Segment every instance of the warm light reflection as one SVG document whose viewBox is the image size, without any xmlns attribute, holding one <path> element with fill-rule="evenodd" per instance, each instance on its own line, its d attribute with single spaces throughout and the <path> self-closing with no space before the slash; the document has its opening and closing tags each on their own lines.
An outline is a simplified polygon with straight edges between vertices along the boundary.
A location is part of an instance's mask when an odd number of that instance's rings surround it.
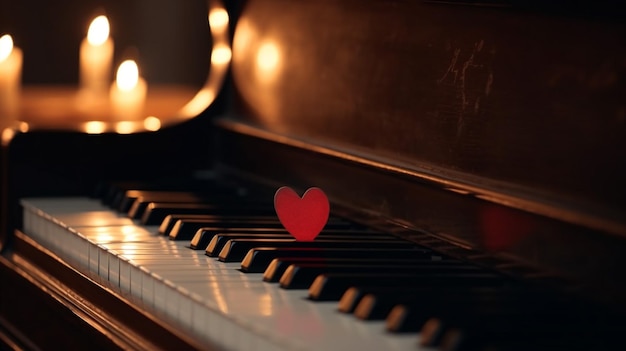
<svg viewBox="0 0 626 351">
<path fill-rule="evenodd" d="M 219 282 L 211 282 L 211 287 L 213 291 L 213 296 L 215 297 L 215 301 L 217 305 L 221 312 L 226 313 L 230 312 L 229 311 L 227 302 L 221 291 L 220 284 Z"/>
<path fill-rule="evenodd" d="M 218 30 L 222 30 L 226 28 L 230 19 L 226 10 L 222 8 L 215 8 L 210 10 L 208 18 L 209 24 L 212 29 Z"/>
<path fill-rule="evenodd" d="M 15 131 L 11 128 L 5 128 L 2 133 L 2 138 L 1 136 L 2 141 L 2 145 L 8 145 L 15 135 Z"/>
<path fill-rule="evenodd" d="M 131 255 L 137 253 L 137 251 L 139 247 L 136 243 L 122 243 L 121 247 L 124 252 L 125 255 Z"/>
<path fill-rule="evenodd" d="M 4 61 L 5 60 L 9 57 L 13 49 L 13 40 L 11 36 L 7 34 L 6 34 L 1 37 L 0 38 L 0 62 Z"/>
<path fill-rule="evenodd" d="M 104 122 L 98 121 L 90 121 L 86 123 L 85 122 L 85 127 L 84 129 L 86 133 L 91 134 L 99 134 L 103 133 L 106 129 L 106 125 Z"/>
<path fill-rule="evenodd" d="M 134 122 L 130 121 L 120 121 L 122 122 L 117 122 L 115 126 L 115 131 L 120 134 L 129 134 L 133 132 L 137 129 Z"/>
<path fill-rule="evenodd" d="M 28 132 L 29 128 L 29 124 L 27 122 L 21 121 L 18 128 L 20 132 L 24 133 Z"/>
<path fill-rule="evenodd" d="M 232 54 L 230 48 L 225 45 L 221 45 L 223 46 L 215 47 L 213 50 L 211 56 L 211 63 L 217 65 L 229 64 Z"/>
<path fill-rule="evenodd" d="M 259 311 L 261 315 L 266 316 L 272 316 L 273 314 L 273 309 L 272 296 L 269 294 L 265 294 L 260 297 L 259 304 Z"/>
<path fill-rule="evenodd" d="M 276 70 L 279 65 L 280 61 L 280 53 L 278 48 L 276 44 L 269 42 L 271 43 L 266 43 L 260 46 L 257 52 L 256 61 L 258 68 L 263 71 L 270 72 Z"/>
<path fill-rule="evenodd" d="M 147 130 L 152 131 L 156 131 L 160 129 L 161 127 L 161 123 L 160 119 L 154 116 L 148 116 L 144 121 L 144 128 Z"/>
<path fill-rule="evenodd" d="M 97 242 L 102 243 L 104 243 L 112 241 L 114 238 L 113 236 L 108 233 L 104 232 L 105 233 L 98 233 L 96 237 Z"/>
<path fill-rule="evenodd" d="M 110 222 L 110 218 L 106 216 L 104 216 L 97 212 L 93 212 L 95 213 L 91 213 L 85 214 L 85 218 L 88 219 L 89 226 L 98 227 L 102 227 L 107 226 Z"/>
<path fill-rule="evenodd" d="M 119 89 L 126 92 L 130 91 L 137 85 L 139 78 L 139 72 L 137 64 L 134 60 L 124 60 L 120 65 L 117 71 L 116 78 L 116 84 Z"/>
<path fill-rule="evenodd" d="M 267 41 L 259 46 L 255 56 L 256 57 L 255 64 L 255 75 L 260 83 L 268 85 L 274 81 L 278 76 L 281 65 L 281 52 L 279 46 L 275 43 L 271 41 Z M 265 103 L 269 103 L 268 99 Z"/>
<path fill-rule="evenodd" d="M 251 49 L 251 43 L 255 42 L 257 32 L 254 29 L 254 28 L 246 18 L 241 18 L 237 23 L 233 43 L 233 52 L 234 60 L 245 60 L 249 56 L 248 53 Z"/>
<path fill-rule="evenodd" d="M 102 15 L 95 18 L 91 23 L 88 30 L 87 39 L 89 43 L 96 46 L 101 45 L 105 43 L 109 36 L 110 30 L 109 22 L 106 16 Z"/>
<path fill-rule="evenodd" d="M 122 233 L 127 234 L 125 235 L 131 234 L 136 232 L 136 227 L 128 225 L 124 225 L 126 226 L 122 226 L 121 229 Z"/>
<path fill-rule="evenodd" d="M 205 110 L 208 105 L 214 100 L 215 94 L 211 88 L 204 88 L 188 103 L 182 108 L 181 113 L 182 117 L 196 116 Z"/>
</svg>

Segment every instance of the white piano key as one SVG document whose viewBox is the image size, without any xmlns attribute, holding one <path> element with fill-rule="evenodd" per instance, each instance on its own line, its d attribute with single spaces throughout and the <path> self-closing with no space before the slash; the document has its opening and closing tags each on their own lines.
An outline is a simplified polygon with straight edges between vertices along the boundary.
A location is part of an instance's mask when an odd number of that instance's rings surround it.
<svg viewBox="0 0 626 351">
<path fill-rule="evenodd" d="M 108 251 L 105 247 L 98 245 L 97 244 L 98 252 L 98 273 L 100 277 L 108 281 L 109 277 L 109 259 L 110 255 Z"/>
<path fill-rule="evenodd" d="M 99 247 L 95 244 L 89 246 L 89 272 L 93 274 L 99 274 L 99 266 L 100 268 L 99 259 L 99 255 L 100 251 Z"/>
<path fill-rule="evenodd" d="M 142 267 L 135 264 L 135 263 L 131 261 L 130 268 L 130 294 L 134 296 L 141 301 L 142 295 L 143 285 L 143 276 Z"/>
<path fill-rule="evenodd" d="M 119 256 L 116 251 L 109 250 L 109 264 L 108 277 L 109 285 L 113 287 L 119 287 L 120 275 L 120 262 L 121 258 Z"/>
<path fill-rule="evenodd" d="M 130 294 L 130 287 L 131 281 L 130 283 L 131 276 L 130 278 L 131 266 L 132 266 L 131 261 L 122 256 L 118 256 L 119 258 L 119 283 L 120 291 L 125 294 Z"/>
</svg>

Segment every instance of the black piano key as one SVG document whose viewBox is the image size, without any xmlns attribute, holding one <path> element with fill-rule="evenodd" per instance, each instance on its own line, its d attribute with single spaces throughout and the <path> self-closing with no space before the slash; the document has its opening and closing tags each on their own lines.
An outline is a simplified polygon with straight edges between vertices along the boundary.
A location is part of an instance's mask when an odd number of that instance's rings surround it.
<svg viewBox="0 0 626 351">
<path fill-rule="evenodd" d="M 183 198 L 190 198 L 195 202 L 196 198 L 211 197 L 219 195 L 233 197 L 238 197 L 237 188 L 228 186 L 220 185 L 210 182 L 186 179 L 183 181 L 177 181 L 176 184 L 169 184 L 127 183 L 113 184 L 110 191 L 115 193 L 115 199 L 111 205 L 112 208 L 117 209 L 125 213 L 129 211 L 131 207 L 138 198 L 143 197 L 152 201 L 156 201 L 161 199 L 165 202 L 170 202 L 175 199 L 175 201 L 180 202 L 179 196 Z M 177 195 L 178 193 L 185 194 L 187 195 Z M 126 210 L 122 210 L 125 206 Z"/>
<path fill-rule="evenodd" d="M 145 225 L 160 225 L 166 216 L 173 214 L 196 214 L 219 215 L 273 215 L 274 211 L 273 207 L 264 206 L 224 205 L 196 204 L 190 203 L 153 203 L 148 205 L 141 219 L 141 223 Z"/>
<path fill-rule="evenodd" d="M 401 333 L 426 331 L 429 336 L 432 332 L 433 325 L 431 321 L 431 325 L 427 325 L 427 322 L 432 319 L 436 319 L 437 323 L 437 328 L 442 328 L 439 319 L 432 316 L 443 313 L 446 307 L 457 308 L 458 313 L 462 310 L 452 303 L 444 305 L 437 300 L 430 300 L 424 305 L 419 305 L 397 304 L 390 309 L 385 322 L 387 331 L 395 333 Z M 438 344 L 443 334 L 443 330 L 435 336 Z M 431 342 L 424 340 L 425 344 L 430 344 Z"/>
<path fill-rule="evenodd" d="M 392 307 L 400 303 L 402 299 L 395 299 L 396 297 L 409 295 L 414 296 L 427 301 L 434 294 L 437 296 L 449 296 L 466 295 L 477 291 L 482 294 L 503 290 L 500 288 L 486 288 L 468 287 L 464 286 L 451 288 L 446 286 L 442 287 L 436 286 L 431 287 L 417 286 L 374 286 L 368 285 L 366 286 L 355 286 L 350 288 L 344 293 L 339 301 L 338 311 L 345 313 L 353 313 L 355 308 L 364 296 L 371 295 L 379 299 L 392 299 Z"/>
<path fill-rule="evenodd" d="M 275 283 L 279 281 L 281 277 L 290 265 L 295 264 L 318 264 L 330 266 L 342 265 L 370 267 L 373 266 L 387 266 L 391 265 L 396 266 L 402 265 L 409 266 L 414 266 L 420 264 L 428 264 L 434 262 L 429 258 L 417 258 L 405 259 L 392 257 L 384 259 L 360 258 L 362 259 L 311 257 L 283 257 L 272 260 L 264 272 L 263 281 Z M 461 261 L 449 260 L 444 261 L 438 260 L 437 264 L 442 266 L 461 265 Z"/>
<path fill-rule="evenodd" d="M 428 317 L 423 317 L 423 315 L 411 311 L 410 306 L 400 304 L 394 306 L 389 313 L 386 319 L 385 327 L 387 331 L 396 333 L 417 332 L 421 330 Z"/>
<path fill-rule="evenodd" d="M 432 345 L 442 351 L 504 350 L 515 351 L 535 350 L 539 351 L 558 350 L 591 350 L 598 349 L 599 344 L 589 344 L 581 337 L 580 330 L 572 329 L 567 333 L 557 329 L 549 330 L 540 330 L 520 328 L 511 328 L 507 326 L 504 330 L 493 330 L 489 335 L 472 333 L 462 329 L 442 324 L 437 324 L 438 320 L 434 319 L 429 322 L 429 328 L 420 333 L 421 337 L 420 344 Z M 571 341 L 572 337 L 579 341 Z M 509 324 L 504 322 L 504 318 L 502 324 Z"/>
<path fill-rule="evenodd" d="M 450 318 L 456 318 L 474 313 L 478 310 L 484 313 L 495 311 L 500 314 L 506 311 L 518 310 L 522 308 L 522 312 L 528 311 L 532 308 L 550 305 L 550 303 L 541 302 L 545 293 L 542 289 L 530 289 L 516 285 L 485 290 L 481 289 L 476 289 L 440 292 L 439 296 L 421 300 L 408 300 L 402 301 L 395 299 L 396 305 L 390 311 L 387 317 L 386 324 L 387 330 L 393 332 L 415 332 L 420 330 L 426 321 L 436 316 L 439 317 L 446 316 Z M 394 297 L 387 297 L 388 300 Z"/>
<path fill-rule="evenodd" d="M 467 265 L 451 266 L 435 266 L 417 265 L 413 266 L 405 265 L 382 265 L 378 266 L 362 265 L 335 265 L 313 264 L 291 264 L 280 278 L 280 287 L 286 289 L 308 289 L 318 275 L 323 274 L 357 274 L 361 273 L 368 274 L 400 274 L 405 273 L 429 275 L 448 274 L 474 274 L 478 269 Z"/>
<path fill-rule="evenodd" d="M 271 216 L 228 216 L 224 215 L 220 216 L 208 216 L 201 218 L 179 219 L 171 228 L 169 232 L 163 233 L 173 240 L 191 240 L 195 234 L 200 228 L 207 227 L 219 227 L 228 228 L 232 227 L 247 228 L 271 228 L 284 229 L 283 225 L 275 215 Z M 329 218 L 328 222 L 325 227 L 325 229 L 322 233 L 329 230 L 347 230 L 343 228 L 349 228 L 350 224 L 342 219 L 334 218 Z"/>
<path fill-rule="evenodd" d="M 141 190 L 127 190 L 116 202 L 117 207 L 115 209 L 122 213 L 128 213 L 132 206 L 134 202 L 141 194 Z"/>
<path fill-rule="evenodd" d="M 101 198 L 101 202 L 105 205 L 110 207 L 113 209 L 117 209 L 120 203 L 123 199 L 126 191 L 133 189 L 139 189 L 146 184 L 139 182 L 116 182 L 114 183 L 109 183 L 101 187 L 105 190 L 100 191 L 103 193 Z"/>
<path fill-rule="evenodd" d="M 415 292 L 409 292 L 410 296 L 403 292 L 391 297 L 386 298 L 380 295 L 370 294 L 363 296 L 354 308 L 353 314 L 358 318 L 362 320 L 381 320 L 386 318 L 393 307 L 398 304 L 409 302 L 413 302 L 417 300 L 421 300 L 421 302 L 429 304 L 439 297 L 432 295 L 436 292 L 430 290 L 425 294 L 419 295 Z"/>
<path fill-rule="evenodd" d="M 204 218 L 212 219 L 216 216 L 205 214 L 170 214 L 164 218 L 159 227 L 158 233 L 164 235 L 168 236 L 174 226 L 180 220 L 200 220 Z M 328 226 L 334 230 L 356 231 L 367 232 L 374 232 L 368 230 L 351 228 L 358 226 L 336 217 L 329 217 L 330 226 Z M 258 229 L 261 234 L 265 228 L 259 227 Z M 253 230 L 256 228 L 246 228 L 246 230 Z M 276 216 L 269 216 L 278 220 Z M 281 230 L 286 231 L 283 227 Z"/>
<path fill-rule="evenodd" d="M 348 313 L 352 313 L 357 305 L 364 296 L 370 293 L 372 288 L 368 289 L 361 287 L 349 287 L 344 293 L 341 297 L 337 308 L 339 312 Z M 394 293 L 400 291 L 400 289 L 393 289 Z"/>
<path fill-rule="evenodd" d="M 191 240 L 195 234 L 200 228 L 207 227 L 224 227 L 222 228 L 239 227 L 244 228 L 249 227 L 253 228 L 268 227 L 282 228 L 282 225 L 276 217 L 262 216 L 213 216 L 212 218 L 196 219 L 181 219 L 177 221 L 168 234 L 169 240 Z"/>
<path fill-rule="evenodd" d="M 126 193 L 121 203 L 119 204 L 118 211 L 125 213 L 131 218 L 136 219 L 140 219 L 149 203 L 153 202 L 170 203 L 197 203 L 206 202 L 207 200 L 202 194 L 190 192 L 177 191 L 179 192 L 170 191 L 133 190 L 132 190 L 126 191 Z"/>
<path fill-rule="evenodd" d="M 236 187 L 219 184 L 210 181 L 188 178 L 178 179 L 174 182 L 158 183 L 132 182 L 110 183 L 108 193 L 103 200 L 104 203 L 117 210 L 122 202 L 132 203 L 138 196 L 142 194 L 183 192 L 201 195 L 206 194 L 226 194 L 230 197 L 237 197 L 240 190 Z"/>
<path fill-rule="evenodd" d="M 435 306 L 437 313 L 442 313 L 443 306 L 447 309 L 460 309 L 466 306 L 487 305 L 492 305 L 498 300 L 500 304 L 513 299 L 521 305 L 523 301 L 517 296 L 512 295 L 511 291 L 506 287 L 503 289 L 477 289 L 478 285 L 470 287 L 458 287 L 443 289 L 436 287 L 428 287 L 421 289 L 404 289 L 395 293 L 391 292 L 374 292 L 364 295 L 354 310 L 354 315 L 358 318 L 364 320 L 381 320 L 386 318 L 394 306 L 399 304 L 408 305 L 412 305 L 423 312 L 430 310 Z"/>
<path fill-rule="evenodd" d="M 234 239 L 289 239 L 294 240 L 293 236 L 288 233 L 281 233 L 277 232 L 275 233 L 260 234 L 254 233 L 219 233 L 213 236 L 205 251 L 206 255 L 213 257 L 218 256 L 223 248 L 229 240 Z M 330 229 L 321 232 L 318 237 L 318 241 L 321 240 L 390 240 L 397 241 L 397 239 L 384 234 L 366 233 L 368 234 L 363 236 L 364 232 L 346 231 L 337 231 Z"/>
<path fill-rule="evenodd" d="M 213 219 L 217 216 L 206 214 L 169 214 L 162 220 L 159 226 L 158 233 L 163 235 L 168 236 L 172 229 L 178 222 L 180 220 L 186 220 L 191 219 L 189 220 L 200 219 Z"/>
<path fill-rule="evenodd" d="M 427 328 L 426 322 L 438 315 L 447 314 L 451 313 L 445 309 L 453 308 L 455 313 L 465 313 L 463 306 L 459 306 L 456 300 L 452 299 L 444 302 L 437 298 L 433 298 L 421 303 L 410 302 L 406 304 L 400 303 L 400 301 L 389 310 L 386 319 L 386 331 L 397 333 L 416 332 Z M 443 333 L 440 334 L 438 340 L 439 340 Z"/>
<path fill-rule="evenodd" d="M 364 295 L 355 307 L 353 312 L 356 317 L 363 320 L 381 320 L 386 318 L 394 306 L 401 304 L 410 304 L 415 305 L 423 311 L 432 311 L 433 306 L 439 306 L 436 308 L 443 308 L 439 305 L 444 304 L 449 307 L 459 303 L 470 303 L 471 298 L 468 291 L 467 287 L 454 287 L 451 289 L 456 291 L 453 295 L 449 293 L 450 288 L 444 290 L 436 287 L 415 290 L 407 289 L 394 294 L 376 293 L 371 293 Z M 469 288 L 474 289 L 476 285 Z"/>
<path fill-rule="evenodd" d="M 449 326 L 447 325 L 441 320 L 437 318 L 433 318 L 426 321 L 423 326 L 420 330 L 420 340 L 419 342 L 421 346 L 430 347 L 434 347 L 438 346 L 441 342 L 446 331 L 449 330 Z"/>
<path fill-rule="evenodd" d="M 219 202 L 210 201 L 192 193 L 172 193 L 169 197 L 165 196 L 140 196 L 136 198 L 126 212 L 128 217 L 132 219 L 141 219 L 150 203 L 172 203 L 207 204 L 215 204 Z"/>
<path fill-rule="evenodd" d="M 332 274 L 322 274 L 317 276 L 309 288 L 309 299 L 317 301 L 338 301 L 349 287 L 363 285 L 394 286 L 438 285 L 443 286 L 499 286 L 509 284 L 510 281 L 497 274 L 485 273 L 468 274 L 464 275 L 454 274 L 423 274 L 419 275 L 407 273 L 399 274 L 348 274 L 334 273 Z"/>
<path fill-rule="evenodd" d="M 440 256 L 427 249 L 415 247 L 408 249 L 387 249 L 367 248 L 359 249 L 355 248 L 337 249 L 305 248 L 274 248 L 264 247 L 249 250 L 242 262 L 241 271 L 249 273 L 263 273 L 273 259 L 283 257 L 307 257 L 330 258 L 369 258 L 373 259 L 400 258 L 424 258 L 439 259 Z"/>
<path fill-rule="evenodd" d="M 541 311 L 534 309 L 530 311 L 520 310 L 514 311 L 491 310 L 480 313 L 470 313 L 465 316 L 465 326 L 460 326 L 458 322 L 435 317 L 428 320 L 420 331 L 420 345 L 428 347 L 435 347 L 440 346 L 443 350 L 457 351 L 483 349 L 488 346 L 507 345 L 504 349 L 511 350 L 511 346 L 524 347 L 519 349 L 572 349 L 566 347 L 568 340 L 575 336 L 578 343 L 583 341 L 582 335 L 588 332 L 587 323 L 582 323 L 578 316 L 568 313 L 561 314 L 553 313 L 546 313 L 545 309 Z"/>
<path fill-rule="evenodd" d="M 218 257 L 221 251 L 228 242 L 233 239 L 281 239 L 293 241 L 295 239 L 288 233 L 286 232 L 284 233 L 249 234 L 247 233 L 219 233 L 213 236 L 206 249 L 205 252 L 206 255 L 212 257 Z"/>
<path fill-rule="evenodd" d="M 135 199 L 131 207 L 128 211 L 128 216 L 133 219 L 140 219 L 144 216 L 145 211 L 151 203 L 172 204 L 200 204 L 220 206 L 238 207 L 236 206 L 249 207 L 255 206 L 271 208 L 274 205 L 264 200 L 251 199 L 239 197 L 235 195 L 230 194 L 226 191 L 213 191 L 209 193 L 207 192 L 198 193 L 186 192 L 174 192 L 150 195 L 142 195 Z"/>
<path fill-rule="evenodd" d="M 507 314 L 493 313 L 489 315 L 475 314 L 471 315 L 473 320 L 481 319 L 481 323 L 470 323 L 470 318 L 465 317 L 465 325 L 459 326 L 444 320 L 442 330 L 444 334 L 439 345 L 441 350 L 460 351 L 490 348 L 502 350 L 602 350 L 623 349 L 624 318 L 609 311 L 599 311 L 589 307 L 595 304 L 587 302 L 584 306 L 567 304 L 563 304 L 559 301 L 552 301 L 537 308 L 527 307 L 524 314 Z"/>
<path fill-rule="evenodd" d="M 426 337 L 420 343 L 439 346 L 441 350 L 457 351 L 481 349 L 488 347 L 505 350 L 571 350 L 608 349 L 601 346 L 604 341 L 611 338 L 611 331 L 582 310 L 571 305 L 563 304 L 559 301 L 532 301 L 532 303 L 517 302 L 514 306 L 497 306 L 476 311 L 472 310 L 462 315 L 452 315 L 456 318 L 433 318 L 427 321 L 423 329 Z M 618 333 L 622 339 L 623 329 Z"/>
<path fill-rule="evenodd" d="M 228 234 L 232 233 L 249 234 L 275 234 L 290 235 L 285 229 L 281 228 L 230 228 L 201 228 L 196 231 L 190 243 L 190 248 L 196 250 L 206 250 L 213 237 L 219 234 Z"/>
<path fill-rule="evenodd" d="M 442 346 L 452 351 L 459 350 L 467 350 L 490 345 L 500 346 L 504 349 L 574 349 L 574 347 L 582 349 L 595 349 L 603 342 L 617 335 L 622 335 L 624 322 L 622 318 L 615 319 L 609 314 L 604 313 L 588 303 L 582 303 L 571 295 L 566 294 L 562 296 L 530 295 L 526 294 L 498 300 L 494 299 L 483 301 L 483 305 L 470 304 L 460 313 L 442 313 L 440 317 L 435 317 L 428 322 L 430 327 L 438 322 L 439 332 L 444 334 L 440 341 Z M 574 338 L 574 344 L 569 343 Z M 450 342 L 450 336 L 454 342 Z"/>
<path fill-rule="evenodd" d="M 257 247 L 288 247 L 311 248 L 387 248 L 403 248 L 408 249 L 415 246 L 403 240 L 391 241 L 393 240 L 317 240 L 308 242 L 300 241 L 293 239 L 230 239 L 219 254 L 219 260 L 223 262 L 241 262 L 250 249 Z"/>
<path fill-rule="evenodd" d="M 206 250 L 213 237 L 219 234 L 260 235 L 270 235 L 274 237 L 280 233 L 283 237 L 291 238 L 292 236 L 283 228 L 230 228 L 201 228 L 197 230 L 190 243 L 190 248 L 196 250 Z M 382 233 L 362 230 L 342 229 L 332 229 L 330 230 L 324 230 L 320 234 L 323 238 L 326 233 L 337 235 L 341 235 L 349 237 L 363 236 L 367 237 L 374 236 L 389 236 Z M 217 250 L 217 255 L 223 246 L 223 243 L 219 243 L 215 246 L 220 248 L 211 250 L 211 256 L 213 251 Z M 261 273 L 264 269 L 257 272 L 255 273 Z"/>
</svg>

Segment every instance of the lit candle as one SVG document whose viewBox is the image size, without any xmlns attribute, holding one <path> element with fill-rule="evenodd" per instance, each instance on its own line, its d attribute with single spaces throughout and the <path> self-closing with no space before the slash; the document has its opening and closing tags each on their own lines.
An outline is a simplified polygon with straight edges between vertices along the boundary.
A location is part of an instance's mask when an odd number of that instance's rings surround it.
<svg viewBox="0 0 626 351">
<path fill-rule="evenodd" d="M 106 16 L 101 15 L 95 18 L 91 23 L 88 30 L 87 36 L 82 42 L 80 48 L 80 83 L 82 98 L 106 101 L 106 95 L 111 79 L 111 70 L 114 48 L 113 40 L 109 36 L 110 28 L 108 20 Z"/>
<path fill-rule="evenodd" d="M 116 81 L 111 85 L 110 94 L 113 116 L 119 120 L 135 120 L 142 117 L 147 90 L 147 85 L 145 81 L 139 74 L 139 70 L 135 61 L 131 60 L 126 60 L 119 65 L 116 76 Z"/>
<path fill-rule="evenodd" d="M 23 57 L 21 50 L 13 45 L 13 41 L 11 36 L 7 34 L 0 37 L 0 131 L 16 120 L 18 115 L 20 89 L 21 81 L 22 61 Z"/>
</svg>

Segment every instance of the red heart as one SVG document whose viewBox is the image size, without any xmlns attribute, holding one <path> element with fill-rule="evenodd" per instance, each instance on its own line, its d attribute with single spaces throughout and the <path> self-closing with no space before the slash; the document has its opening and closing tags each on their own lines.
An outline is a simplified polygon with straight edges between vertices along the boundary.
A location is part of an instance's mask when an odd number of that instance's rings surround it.
<svg viewBox="0 0 626 351">
<path fill-rule="evenodd" d="M 310 241 L 314 240 L 324 227 L 328 221 L 330 207 L 328 199 L 324 192 L 318 188 L 309 188 L 304 194 L 301 199 L 293 189 L 286 187 L 281 187 L 275 192 L 274 202 L 275 210 L 280 221 L 289 233 L 299 241 Z"/>
</svg>

